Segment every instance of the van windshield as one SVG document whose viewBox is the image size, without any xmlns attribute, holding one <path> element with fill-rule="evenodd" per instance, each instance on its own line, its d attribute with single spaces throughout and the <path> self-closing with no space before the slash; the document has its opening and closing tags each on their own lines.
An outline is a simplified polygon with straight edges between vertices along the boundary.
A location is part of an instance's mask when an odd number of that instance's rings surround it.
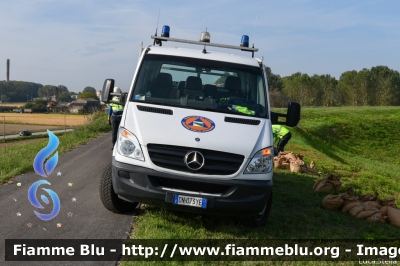
<svg viewBox="0 0 400 266">
<path fill-rule="evenodd" d="M 179 107 L 228 113 L 246 116 L 265 117 L 268 114 L 262 68 L 225 62 L 184 57 L 147 54 L 144 59 L 134 86 L 134 90 L 132 94 L 131 101 L 135 101 Z"/>
</svg>

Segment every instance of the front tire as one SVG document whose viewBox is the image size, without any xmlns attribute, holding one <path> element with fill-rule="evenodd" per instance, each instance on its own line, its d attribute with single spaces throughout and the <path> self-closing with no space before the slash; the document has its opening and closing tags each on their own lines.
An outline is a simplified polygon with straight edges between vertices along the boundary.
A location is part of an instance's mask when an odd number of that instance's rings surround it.
<svg viewBox="0 0 400 266">
<path fill-rule="evenodd" d="M 114 191 L 112 183 L 112 167 L 111 162 L 103 172 L 101 180 L 99 189 L 100 195 L 101 200 L 105 208 L 115 213 L 123 213 L 132 211 L 138 206 L 139 202 L 128 202 L 121 199 L 118 196 Z"/>
<path fill-rule="evenodd" d="M 242 217 L 239 220 L 239 222 L 243 225 L 247 227 L 261 227 L 265 225 L 268 220 L 270 214 L 272 203 L 272 191 L 265 206 L 264 207 L 263 211 L 261 213 L 254 216 Z"/>
</svg>

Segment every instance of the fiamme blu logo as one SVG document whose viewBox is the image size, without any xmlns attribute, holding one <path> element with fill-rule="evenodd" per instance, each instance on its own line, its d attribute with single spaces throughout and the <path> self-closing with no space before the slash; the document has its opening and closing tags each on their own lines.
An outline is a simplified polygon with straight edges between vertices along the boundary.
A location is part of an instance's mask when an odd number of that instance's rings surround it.
<svg viewBox="0 0 400 266">
<path fill-rule="evenodd" d="M 55 168 L 58 162 L 58 151 L 50 158 L 45 162 L 46 158 L 50 156 L 57 148 L 59 144 L 59 140 L 50 130 L 46 130 L 49 136 L 49 142 L 47 146 L 38 152 L 34 160 L 33 166 L 36 173 L 42 177 L 47 178 L 52 172 Z M 54 218 L 59 213 L 60 209 L 60 201 L 58 196 L 53 190 L 46 188 L 41 188 L 42 191 L 46 192 L 48 196 L 42 194 L 40 198 L 47 206 L 50 202 L 48 197 L 49 196 L 53 203 L 53 209 L 50 213 L 44 214 L 37 211 L 34 211 L 38 218 L 46 221 Z M 39 209 L 45 209 L 39 201 L 37 197 L 38 191 L 39 186 L 44 185 L 51 185 L 51 183 L 46 180 L 39 180 L 31 185 L 28 191 L 28 198 L 31 204 L 35 207 Z"/>
</svg>

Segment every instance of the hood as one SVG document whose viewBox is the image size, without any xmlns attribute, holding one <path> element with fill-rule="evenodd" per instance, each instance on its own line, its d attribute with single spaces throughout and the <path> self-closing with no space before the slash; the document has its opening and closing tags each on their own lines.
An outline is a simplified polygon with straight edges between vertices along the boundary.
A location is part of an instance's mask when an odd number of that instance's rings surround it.
<svg viewBox="0 0 400 266">
<path fill-rule="evenodd" d="M 129 102 L 127 106 L 121 126 L 125 127 L 135 135 L 142 146 L 146 146 L 151 143 L 158 144 L 181 146 L 220 151 L 243 155 L 246 158 L 251 158 L 254 153 L 263 148 L 273 146 L 270 120 L 261 118 L 247 117 L 230 114 L 173 107 Z M 259 123 L 258 125 L 254 125 L 254 122 Z M 243 122 L 248 123 L 253 124 L 243 124 Z"/>
</svg>

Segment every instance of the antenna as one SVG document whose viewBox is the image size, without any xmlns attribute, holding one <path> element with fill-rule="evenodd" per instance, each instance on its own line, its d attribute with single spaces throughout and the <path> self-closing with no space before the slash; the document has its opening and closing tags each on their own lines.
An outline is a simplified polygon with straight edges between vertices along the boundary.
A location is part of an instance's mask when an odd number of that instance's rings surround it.
<svg viewBox="0 0 400 266">
<path fill-rule="evenodd" d="M 158 27 L 159 21 L 160 12 L 160 8 L 159 7 L 159 12 L 157 22 L 156 31 L 155 36 L 157 36 Z M 156 44 L 156 39 L 154 39 L 153 46 Z"/>
<path fill-rule="evenodd" d="M 158 27 L 159 21 L 160 11 L 160 7 L 159 9 L 159 12 L 158 17 L 156 31 L 156 36 L 157 34 Z"/>
<path fill-rule="evenodd" d="M 258 16 L 256 16 L 255 26 L 254 31 L 254 39 L 255 41 L 256 32 L 256 28 L 257 24 Z M 254 43 L 256 42 L 253 42 L 253 49 L 254 47 Z"/>
</svg>

